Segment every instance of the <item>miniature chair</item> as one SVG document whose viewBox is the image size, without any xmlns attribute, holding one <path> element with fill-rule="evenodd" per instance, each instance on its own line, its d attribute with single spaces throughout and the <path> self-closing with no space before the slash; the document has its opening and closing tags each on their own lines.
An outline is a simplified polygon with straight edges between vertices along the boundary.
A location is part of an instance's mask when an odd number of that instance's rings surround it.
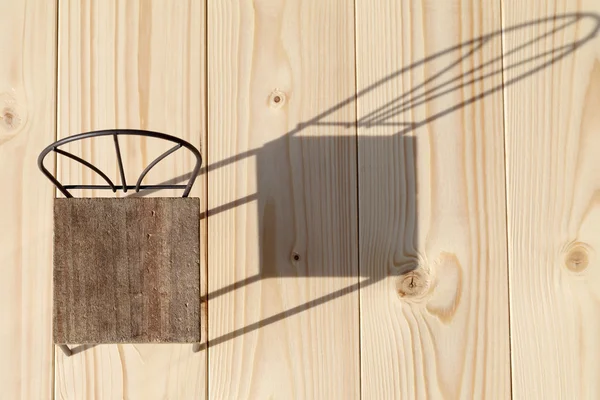
<svg viewBox="0 0 600 400">
<path fill-rule="evenodd" d="M 199 151 L 188 142 L 163 133 L 135 130 L 103 130 L 74 135 L 55 142 L 44 149 L 38 157 L 38 167 L 66 198 L 55 198 L 54 203 L 53 339 L 68 356 L 72 354 L 67 344 L 141 343 L 199 343 L 200 339 L 199 199 L 188 197 L 202 162 Z M 123 135 L 156 138 L 172 142 L 176 145 L 158 157 L 145 168 L 134 185 L 127 185 L 118 139 Z M 92 164 L 59 148 L 65 144 L 100 136 L 113 136 L 121 181 L 121 185 L 115 185 L 108 176 Z M 161 184 L 155 185 L 142 185 L 143 179 L 154 166 L 182 147 L 192 152 L 196 160 L 195 166 L 186 185 Z M 51 152 L 75 160 L 96 173 L 106 181 L 107 185 L 62 185 L 44 166 L 44 157 Z M 70 189 L 85 189 L 134 190 L 183 189 L 182 198 L 133 197 L 121 198 L 73 198 Z"/>
</svg>

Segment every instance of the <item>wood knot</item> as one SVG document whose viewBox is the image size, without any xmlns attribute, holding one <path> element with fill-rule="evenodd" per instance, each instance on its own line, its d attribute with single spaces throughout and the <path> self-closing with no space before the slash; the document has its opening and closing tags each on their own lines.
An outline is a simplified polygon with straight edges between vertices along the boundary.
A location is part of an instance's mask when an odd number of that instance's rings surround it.
<svg viewBox="0 0 600 400">
<path fill-rule="evenodd" d="M 292 252 L 291 256 L 291 260 L 294 264 L 299 262 L 301 259 L 300 254 L 296 252 Z"/>
<path fill-rule="evenodd" d="M 18 128 L 21 123 L 21 119 L 18 115 L 15 110 L 9 107 L 5 107 L 0 114 L 0 120 L 2 121 L 2 125 L 8 130 L 12 130 Z"/>
<path fill-rule="evenodd" d="M 0 93 L 0 144 L 9 140 L 10 140 L 18 134 L 19 130 L 27 121 L 27 116 L 26 109 L 17 100 L 17 92 L 13 89 L 9 91 Z"/>
<path fill-rule="evenodd" d="M 276 89 L 271 92 L 271 93 L 268 100 L 268 104 L 270 108 L 277 109 L 283 107 L 286 102 L 286 97 L 285 93 Z"/>
<path fill-rule="evenodd" d="M 575 272 L 581 272 L 586 269 L 589 264 L 589 251 L 586 245 L 582 243 L 573 243 L 568 249 L 567 253 L 565 257 L 565 265 L 568 270 Z"/>
<path fill-rule="evenodd" d="M 430 278 L 420 270 L 414 270 L 398 277 L 396 283 L 396 288 L 398 295 L 402 298 L 420 298 L 428 292 L 430 284 Z"/>
<path fill-rule="evenodd" d="M 456 314 L 461 300 L 463 285 L 463 273 L 461 264 L 456 253 L 443 252 L 432 262 L 432 268 L 435 272 L 435 276 L 431 276 L 431 298 L 429 298 L 426 307 L 427 311 L 438 318 L 442 323 L 450 323 Z"/>
</svg>

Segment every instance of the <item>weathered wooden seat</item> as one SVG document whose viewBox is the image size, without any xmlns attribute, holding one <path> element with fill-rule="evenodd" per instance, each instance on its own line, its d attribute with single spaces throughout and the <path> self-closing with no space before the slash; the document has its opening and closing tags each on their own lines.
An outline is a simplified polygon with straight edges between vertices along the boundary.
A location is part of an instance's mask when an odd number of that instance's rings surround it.
<svg viewBox="0 0 600 400">
<path fill-rule="evenodd" d="M 54 277 L 53 328 L 54 343 L 70 354 L 67 344 L 134 343 L 194 343 L 200 341 L 200 305 L 199 226 L 200 208 L 199 199 L 187 197 L 201 166 L 200 153 L 194 146 L 180 139 L 160 133 L 134 130 L 112 130 L 91 132 L 68 137 L 52 144 L 42 151 L 38 159 L 39 168 L 67 198 L 56 198 L 54 205 Z M 119 135 L 147 136 L 174 142 L 175 146 L 158 157 L 144 169 L 135 185 L 128 186 L 125 180 L 118 139 Z M 88 138 L 113 135 L 122 184 L 116 186 L 110 178 L 96 167 L 59 147 L 67 143 Z M 196 164 L 186 185 L 142 185 L 142 181 L 149 171 L 163 159 L 183 146 L 196 156 Z M 44 157 L 51 152 L 62 155 L 81 163 L 101 176 L 108 185 L 63 185 L 43 166 Z M 182 198 L 138 197 L 116 198 L 73 198 L 69 189 L 145 190 L 163 188 L 184 189 Z"/>
</svg>

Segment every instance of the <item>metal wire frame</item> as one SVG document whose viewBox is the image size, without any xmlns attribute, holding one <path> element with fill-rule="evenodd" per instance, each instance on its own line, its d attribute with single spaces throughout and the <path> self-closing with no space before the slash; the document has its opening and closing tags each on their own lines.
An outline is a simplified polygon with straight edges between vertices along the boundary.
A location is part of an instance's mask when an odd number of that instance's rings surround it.
<svg viewBox="0 0 600 400">
<path fill-rule="evenodd" d="M 137 192 L 144 189 L 184 189 L 182 197 L 188 197 L 195 180 L 201 168 L 202 158 L 199 151 L 192 145 L 186 141 L 176 137 L 162 133 L 150 131 L 127 129 L 112 129 L 87 132 L 67 137 L 57 141 L 45 148 L 38 157 L 38 167 L 47 178 L 68 198 L 74 197 L 67 189 L 95 189 L 127 192 L 128 189 L 133 189 Z M 139 177 L 135 185 L 127 185 L 122 160 L 118 138 L 119 135 L 125 135 L 151 137 L 169 141 L 175 143 L 175 146 L 159 156 L 146 167 Z M 113 136 L 122 185 L 115 185 L 105 173 L 93 165 L 77 156 L 58 148 L 67 143 L 100 136 Z M 187 185 L 162 184 L 154 185 L 141 185 L 143 180 L 150 170 L 165 158 L 183 146 L 192 152 L 197 160 Z M 87 185 L 79 184 L 63 185 L 44 167 L 44 159 L 51 151 L 74 160 L 95 172 L 106 181 L 108 185 Z"/>
</svg>

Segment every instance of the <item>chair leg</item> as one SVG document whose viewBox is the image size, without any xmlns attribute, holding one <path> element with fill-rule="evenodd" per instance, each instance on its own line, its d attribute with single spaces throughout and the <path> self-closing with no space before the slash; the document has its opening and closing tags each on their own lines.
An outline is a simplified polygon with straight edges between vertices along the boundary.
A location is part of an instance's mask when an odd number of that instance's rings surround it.
<svg viewBox="0 0 600 400">
<path fill-rule="evenodd" d="M 66 356 L 69 357 L 72 355 L 72 351 L 71 350 L 67 345 L 61 344 L 62 345 L 58 345 Z"/>
</svg>

